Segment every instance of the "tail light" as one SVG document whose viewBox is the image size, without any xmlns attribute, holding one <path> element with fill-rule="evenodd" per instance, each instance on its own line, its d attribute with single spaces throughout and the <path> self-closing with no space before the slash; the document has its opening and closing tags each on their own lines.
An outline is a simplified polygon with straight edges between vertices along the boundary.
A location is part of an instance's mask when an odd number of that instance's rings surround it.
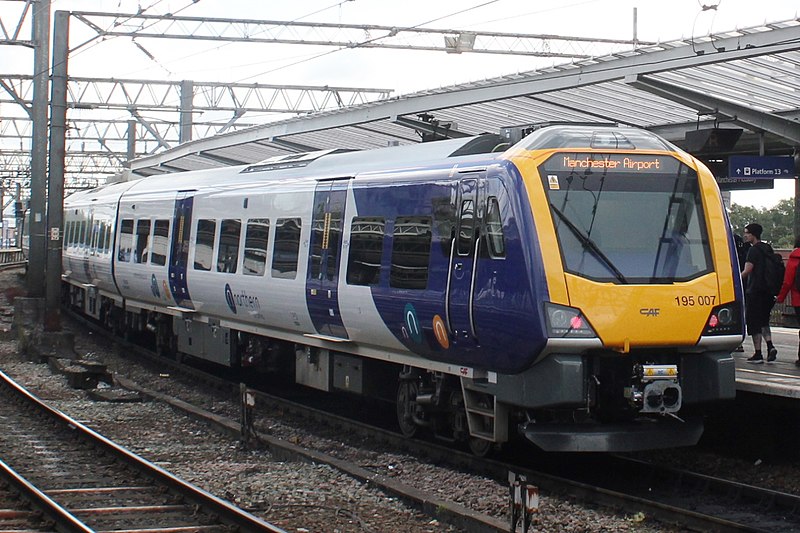
<svg viewBox="0 0 800 533">
<path fill-rule="evenodd" d="M 545 302 L 545 308 L 547 320 L 547 329 L 548 337 L 555 338 L 592 338 L 597 336 L 595 332 L 580 310 L 575 308 L 554 304 L 549 302 Z"/>
<path fill-rule="evenodd" d="M 703 335 L 721 335 L 742 334 L 742 316 L 741 307 L 738 302 L 728 302 L 730 303 L 720 305 L 713 308 L 706 323 L 703 333 Z"/>
</svg>

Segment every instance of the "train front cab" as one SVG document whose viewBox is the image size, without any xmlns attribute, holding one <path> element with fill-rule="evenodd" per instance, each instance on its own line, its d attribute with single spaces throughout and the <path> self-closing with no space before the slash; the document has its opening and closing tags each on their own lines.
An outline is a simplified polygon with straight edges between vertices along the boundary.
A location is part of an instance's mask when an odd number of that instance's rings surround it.
<svg viewBox="0 0 800 533">
<path fill-rule="evenodd" d="M 618 451 L 694 445 L 704 431 L 701 416 L 688 416 L 694 406 L 735 397 L 735 371 L 731 352 L 743 339 L 742 292 L 724 210 L 713 177 L 701 164 L 649 133 L 625 129 L 557 128 L 532 134 L 526 147 L 511 157 L 526 182 L 546 275 L 549 298 L 544 304 L 548 345 L 525 373 L 497 376 L 496 401 L 527 408 L 528 418 L 520 427 L 524 436 L 547 451 Z"/>
</svg>

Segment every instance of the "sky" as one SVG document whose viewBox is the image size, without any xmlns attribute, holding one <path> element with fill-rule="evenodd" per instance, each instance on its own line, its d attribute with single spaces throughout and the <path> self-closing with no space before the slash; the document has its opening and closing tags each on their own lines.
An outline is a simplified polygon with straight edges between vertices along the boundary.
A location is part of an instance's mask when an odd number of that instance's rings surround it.
<svg viewBox="0 0 800 533">
<path fill-rule="evenodd" d="M 305 0 L 293 2 L 266 0 L 52 0 L 53 10 L 159 14 L 171 13 L 184 16 L 254 19 L 509 32 L 621 39 L 634 39 L 634 8 L 636 8 L 636 37 L 641 41 L 668 41 L 799 17 L 800 5 L 796 0 L 674 0 L 561 0 L 546 3 L 517 0 L 407 0 L 395 3 L 384 0 Z M 336 49 L 328 47 L 267 44 L 230 44 L 202 41 L 173 41 L 158 39 L 119 38 L 92 41 L 70 55 L 70 74 L 76 76 L 182 80 L 321 85 L 392 89 L 395 95 L 551 66 L 568 60 L 479 54 L 453 54 L 375 49 Z M 733 202 L 766 207 L 794 194 L 792 180 L 776 180 L 775 190 L 734 193 Z M 23 47 L 0 47 L 0 73 L 26 74 L 32 72 L 32 53 Z M 0 18 L 7 29 L 16 23 L 16 15 L 25 2 L 0 0 Z M 71 47 L 95 35 L 75 22 L 71 26 Z M 364 31 L 363 40 L 374 38 L 377 34 Z"/>
</svg>

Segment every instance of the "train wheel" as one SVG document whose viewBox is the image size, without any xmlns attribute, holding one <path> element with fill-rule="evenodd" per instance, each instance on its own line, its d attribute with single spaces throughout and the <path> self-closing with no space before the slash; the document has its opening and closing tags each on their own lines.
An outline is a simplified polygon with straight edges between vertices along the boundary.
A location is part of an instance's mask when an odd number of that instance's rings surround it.
<svg viewBox="0 0 800 533">
<path fill-rule="evenodd" d="M 418 427 L 414 421 L 413 416 L 416 404 L 415 402 L 417 394 L 417 383 L 411 380 L 400 380 L 398 387 L 396 406 L 398 424 L 402 434 L 407 438 L 411 438 L 416 434 Z"/>
<path fill-rule="evenodd" d="M 483 439 L 475 437 L 469 437 L 469 448 L 471 453 L 478 457 L 486 457 L 490 454 L 493 449 L 494 444 L 490 441 Z"/>
</svg>

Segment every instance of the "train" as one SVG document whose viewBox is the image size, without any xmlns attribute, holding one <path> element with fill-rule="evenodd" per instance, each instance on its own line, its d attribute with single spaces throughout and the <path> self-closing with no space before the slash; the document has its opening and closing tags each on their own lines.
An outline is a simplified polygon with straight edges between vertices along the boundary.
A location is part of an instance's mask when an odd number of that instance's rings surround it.
<svg viewBox="0 0 800 533">
<path fill-rule="evenodd" d="M 473 136 L 361 151 L 335 149 L 276 156 L 254 164 L 158 175 L 73 193 L 65 199 L 62 255 L 64 304 L 128 338 L 148 339 L 163 356 L 197 359 L 326 391 L 386 400 L 404 436 L 433 435 L 483 456 L 518 438 L 546 452 L 619 452 L 695 445 L 701 437 L 708 409 L 736 396 L 733 351 L 744 339 L 743 293 L 730 226 L 715 178 L 700 161 L 653 133 L 629 126 L 561 123 L 532 125 Z"/>
</svg>

